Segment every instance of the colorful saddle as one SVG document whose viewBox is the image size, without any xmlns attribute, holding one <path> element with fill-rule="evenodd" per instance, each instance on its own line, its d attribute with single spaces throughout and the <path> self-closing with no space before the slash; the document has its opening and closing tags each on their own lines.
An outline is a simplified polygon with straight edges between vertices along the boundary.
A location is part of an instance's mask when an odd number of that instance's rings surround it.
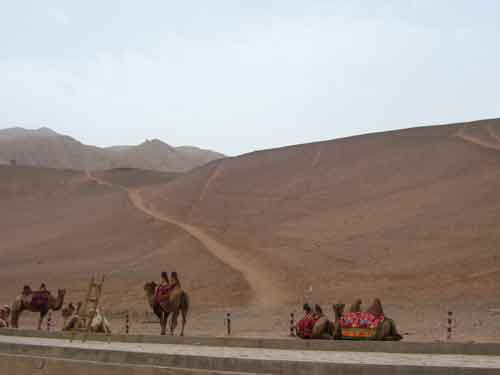
<svg viewBox="0 0 500 375">
<path fill-rule="evenodd" d="M 376 337 L 378 329 L 385 318 L 383 315 L 377 315 L 367 312 L 350 312 L 352 313 L 347 313 L 341 317 L 340 322 L 342 333 L 342 337 L 356 339 L 372 339 Z"/>
<path fill-rule="evenodd" d="M 33 308 L 40 309 L 44 309 L 48 308 L 50 292 L 46 291 L 33 291 L 32 294 L 31 299 L 31 303 L 30 303 Z"/>
<path fill-rule="evenodd" d="M 158 287 L 155 298 L 156 299 L 156 303 L 160 304 L 165 302 L 168 301 L 171 292 L 173 288 L 171 285 L 164 285 L 159 287 Z"/>
</svg>

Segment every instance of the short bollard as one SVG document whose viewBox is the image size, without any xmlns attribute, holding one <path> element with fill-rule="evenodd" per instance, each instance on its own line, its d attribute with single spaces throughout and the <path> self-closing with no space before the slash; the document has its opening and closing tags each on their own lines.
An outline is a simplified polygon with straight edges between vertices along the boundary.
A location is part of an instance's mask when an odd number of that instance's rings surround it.
<svg viewBox="0 0 500 375">
<path fill-rule="evenodd" d="M 227 336 L 230 336 L 231 334 L 231 314 L 228 312 L 227 314 L 226 312 L 225 325 L 227 329 Z"/>
<path fill-rule="evenodd" d="M 294 313 L 291 313 L 290 316 L 290 336 L 295 336 L 295 324 Z"/>
<path fill-rule="evenodd" d="M 47 323 L 47 331 L 50 332 L 51 330 L 52 320 L 52 316 L 51 311 L 48 312 Z"/>
<path fill-rule="evenodd" d="M 127 311 L 125 318 L 125 333 L 128 335 L 129 334 L 130 326 L 129 312 Z"/>
<path fill-rule="evenodd" d="M 451 340 L 452 338 L 453 317 L 453 313 L 450 311 L 448 311 L 447 328 L 447 340 Z"/>
</svg>

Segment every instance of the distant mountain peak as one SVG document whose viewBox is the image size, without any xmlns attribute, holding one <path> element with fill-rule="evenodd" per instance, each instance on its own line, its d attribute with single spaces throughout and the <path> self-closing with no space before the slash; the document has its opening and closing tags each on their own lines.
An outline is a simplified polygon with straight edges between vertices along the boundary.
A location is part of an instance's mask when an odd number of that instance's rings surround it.
<svg viewBox="0 0 500 375">
<path fill-rule="evenodd" d="M 47 137 L 60 136 L 60 134 L 47 127 L 41 127 L 37 129 L 28 129 L 21 127 L 17 126 L 15 127 L 11 127 L 3 129 L 0 129 L 0 136 L 18 137 L 31 136 Z"/>
<path fill-rule="evenodd" d="M 33 165 L 57 168 L 84 169 L 108 169 L 118 167 L 138 168 L 174 172 L 184 172 L 221 157 L 221 154 L 209 150 L 187 149 L 178 149 L 156 138 L 148 139 L 136 146 L 128 146 L 124 145 L 101 148 L 96 146 L 86 145 L 71 137 L 58 133 L 47 127 L 41 127 L 37 129 L 25 129 L 21 127 L 13 127 L 6 129 L 0 130 L 0 163 L 16 159 L 18 165 Z"/>
<path fill-rule="evenodd" d="M 154 138 L 155 139 L 147 139 L 142 143 L 139 146 L 139 147 L 144 148 L 165 148 L 172 149 L 173 151 L 174 148 L 168 144 L 158 139 Z"/>
<path fill-rule="evenodd" d="M 44 136 L 59 136 L 60 134 L 49 128 L 44 126 L 45 127 L 41 127 L 35 130 L 39 135 Z"/>
</svg>

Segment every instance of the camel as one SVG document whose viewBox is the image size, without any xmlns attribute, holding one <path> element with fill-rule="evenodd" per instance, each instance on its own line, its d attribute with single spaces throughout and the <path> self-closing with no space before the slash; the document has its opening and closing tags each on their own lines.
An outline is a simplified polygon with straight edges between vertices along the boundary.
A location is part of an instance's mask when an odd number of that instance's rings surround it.
<svg viewBox="0 0 500 375">
<path fill-rule="evenodd" d="M 64 325 L 62 330 L 64 331 L 81 330 L 85 329 L 84 322 L 80 316 L 80 309 L 83 303 L 79 302 L 76 307 L 71 303 L 66 307 L 62 310 L 62 315 L 65 319 Z M 96 309 L 96 313 L 90 325 L 90 331 L 94 333 L 104 333 L 108 335 L 111 334 L 111 329 L 109 321 L 106 318 L 99 307 Z"/>
<path fill-rule="evenodd" d="M 311 339 L 333 339 L 333 324 L 327 317 L 323 312 L 321 307 L 317 303 L 314 308 L 314 316 L 316 320 L 313 327 Z"/>
<path fill-rule="evenodd" d="M 11 310 L 9 306 L 6 305 L 0 309 L 0 328 L 9 328 L 9 318 Z"/>
<path fill-rule="evenodd" d="M 174 332 L 177 326 L 179 313 L 181 313 L 182 321 L 180 336 L 183 336 L 189 307 L 189 298 L 187 293 L 178 286 L 171 291 L 168 300 L 160 304 L 157 303 L 155 296 L 157 285 L 154 281 L 145 284 L 144 287 L 149 304 L 156 316 L 160 319 L 161 331 L 161 335 L 166 335 L 166 327 L 169 314 L 172 314 L 170 322 L 170 334 L 174 336 Z"/>
<path fill-rule="evenodd" d="M 59 289 L 58 292 L 57 297 L 55 297 L 48 291 L 47 303 L 39 304 L 34 304 L 31 298 L 27 299 L 24 295 L 19 295 L 15 300 L 12 306 L 11 317 L 11 324 L 12 328 L 18 328 L 19 318 L 22 312 L 26 310 L 33 312 L 40 312 L 37 329 L 41 331 L 41 327 L 43 320 L 49 311 L 50 310 L 55 311 L 59 311 L 62 307 L 64 302 L 64 298 L 66 293 L 65 289 Z"/>
<path fill-rule="evenodd" d="M 397 341 L 401 340 L 402 336 L 398 332 L 394 320 L 386 317 L 377 329 L 375 337 L 367 340 L 374 340 Z M 333 309 L 335 313 L 335 318 L 333 331 L 335 339 L 343 339 L 341 326 L 340 325 L 340 319 L 344 314 L 345 304 L 334 304 Z M 383 312 L 380 301 L 377 297 L 371 307 L 366 311 L 378 314 L 383 314 Z M 358 312 L 362 301 L 357 299 L 349 311 Z"/>
<path fill-rule="evenodd" d="M 61 310 L 61 315 L 63 318 L 64 319 L 63 326 L 65 326 L 69 318 L 75 314 L 75 312 L 79 310 L 81 306 L 81 303 L 79 303 L 76 307 L 71 301 L 68 305 Z"/>
</svg>

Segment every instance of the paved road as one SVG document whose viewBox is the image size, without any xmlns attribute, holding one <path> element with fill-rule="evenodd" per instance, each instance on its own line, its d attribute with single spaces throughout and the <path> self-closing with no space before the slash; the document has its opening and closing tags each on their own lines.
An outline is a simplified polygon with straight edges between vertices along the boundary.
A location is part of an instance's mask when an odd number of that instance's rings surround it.
<svg viewBox="0 0 500 375">
<path fill-rule="evenodd" d="M 195 356 L 265 360 L 312 362 L 348 364 L 386 365 L 450 367 L 498 369 L 500 374 L 500 356 L 470 355 L 439 355 L 417 354 L 379 353 L 316 351 L 244 348 L 228 347 L 213 347 L 190 345 L 156 344 L 147 343 L 97 342 L 91 341 L 84 343 L 77 341 L 71 343 L 69 340 L 6 336 L 0 336 L 0 343 L 9 343 L 61 347 L 81 348 L 135 352 L 172 355 Z"/>
</svg>

